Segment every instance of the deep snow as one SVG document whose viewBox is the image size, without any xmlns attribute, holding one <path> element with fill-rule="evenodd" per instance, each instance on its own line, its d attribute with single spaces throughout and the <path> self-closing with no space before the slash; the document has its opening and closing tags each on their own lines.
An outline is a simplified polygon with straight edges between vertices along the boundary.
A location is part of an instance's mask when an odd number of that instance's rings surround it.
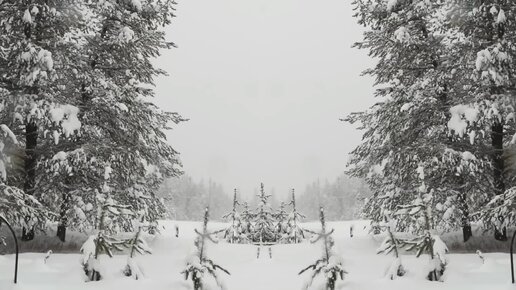
<svg viewBox="0 0 516 290">
<path fill-rule="evenodd" d="M 19 284 L 15 286 L 12 282 L 14 255 L 0 256 L 0 290 L 78 290 L 85 289 L 108 290 L 116 289 L 133 290 L 141 289 L 154 290 L 176 290 L 191 289 L 190 281 L 185 281 L 180 273 L 183 269 L 186 257 L 193 251 L 194 228 L 201 228 L 201 222 L 176 222 L 166 221 L 163 233 L 149 241 L 154 253 L 150 255 L 137 257 L 136 261 L 142 266 L 146 278 L 138 281 L 121 275 L 127 259 L 125 255 L 119 255 L 113 258 L 102 256 L 102 262 L 105 266 L 105 280 L 85 283 L 80 263 L 81 254 L 54 254 L 44 263 L 45 253 L 25 253 L 20 256 Z M 402 257 L 405 268 L 408 272 L 406 276 L 393 281 L 384 278 L 384 274 L 392 261 L 392 257 L 374 254 L 383 237 L 367 235 L 367 222 L 357 221 L 354 222 L 328 222 L 328 229 L 335 228 L 336 250 L 343 256 L 345 269 L 349 272 L 344 281 L 339 281 L 337 289 L 368 290 L 378 289 L 387 290 L 421 290 L 428 289 L 479 290 L 516 289 L 510 282 L 510 266 L 509 255 L 504 253 L 484 254 L 485 263 L 475 254 L 448 254 L 449 264 L 444 282 L 429 282 L 424 279 L 427 257 L 417 258 L 408 254 Z M 265 254 L 256 259 L 256 247 L 251 245 L 233 245 L 222 242 L 208 247 L 208 256 L 231 272 L 231 276 L 220 273 L 228 290 L 298 290 L 302 288 L 310 273 L 297 276 L 299 271 L 313 262 L 321 256 L 321 245 L 306 243 L 294 245 L 278 245 L 272 247 L 272 260 Z M 226 225 L 219 223 L 210 223 L 209 229 L 222 229 Z M 306 223 L 305 227 L 316 230 L 318 223 Z M 175 237 L 174 224 L 179 225 L 180 233 L 179 238 Z M 354 224 L 354 238 L 349 237 L 349 227 Z M 317 280 L 312 289 L 316 289 L 323 281 Z M 261 253 L 267 253 L 266 248 Z"/>
</svg>

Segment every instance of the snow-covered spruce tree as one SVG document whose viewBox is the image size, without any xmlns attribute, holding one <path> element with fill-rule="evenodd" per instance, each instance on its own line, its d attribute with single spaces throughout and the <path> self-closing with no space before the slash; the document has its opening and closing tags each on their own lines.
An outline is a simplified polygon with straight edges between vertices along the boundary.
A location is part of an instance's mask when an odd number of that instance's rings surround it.
<svg viewBox="0 0 516 290">
<path fill-rule="evenodd" d="M 18 142 L 13 132 L 4 124 L 0 124 L 0 215 L 4 217 L 12 224 L 16 226 L 21 226 L 25 225 L 26 217 L 31 217 L 31 222 L 42 223 L 48 218 L 47 213 L 40 204 L 33 196 L 27 195 L 19 188 L 15 186 L 11 186 L 7 184 L 8 176 L 8 168 L 12 166 L 11 163 L 14 159 L 9 158 L 8 152 L 18 147 Z"/>
<path fill-rule="evenodd" d="M 251 235 L 252 242 L 260 244 L 266 244 L 273 243 L 277 242 L 277 238 L 275 226 L 275 220 L 274 215 L 272 209 L 269 204 L 268 199 L 272 196 L 265 193 L 264 185 L 265 184 L 261 183 L 260 188 L 260 192 L 257 196 L 259 200 L 259 203 L 253 214 L 254 218 L 253 221 L 254 222 Z"/>
<path fill-rule="evenodd" d="M 143 278 L 144 276 L 142 269 L 134 259 L 134 258 L 137 253 L 141 255 L 146 254 L 150 254 L 153 252 L 145 240 L 143 235 L 144 233 L 144 229 L 150 227 L 143 222 L 145 221 L 135 220 L 136 225 L 132 226 L 136 228 L 134 236 L 124 242 L 125 246 L 129 249 L 129 253 L 126 266 L 123 271 L 124 276 L 132 277 L 137 280 Z"/>
<path fill-rule="evenodd" d="M 377 66 L 364 72 L 374 77 L 377 85 L 376 96 L 380 101 L 366 111 L 349 115 L 345 120 L 352 123 L 360 123 L 360 128 L 364 130 L 363 141 L 353 152 L 350 162 L 351 168 L 349 172 L 352 176 L 365 178 L 374 194 L 365 203 L 364 214 L 374 222 L 382 222 L 382 217 L 396 211 L 399 204 L 409 204 L 418 198 L 417 188 L 422 184 L 414 172 L 426 170 L 425 190 L 432 193 L 433 213 L 437 218 L 432 221 L 438 226 L 446 230 L 463 227 L 466 241 L 471 234 L 469 212 L 475 209 L 476 204 L 483 200 L 485 186 L 473 172 L 480 168 L 487 168 L 485 156 L 475 157 L 477 146 L 470 143 L 470 139 L 451 140 L 448 125 L 450 110 L 460 94 L 453 87 L 460 76 L 448 60 L 452 57 L 449 42 L 443 35 L 442 1 L 377 1 L 355 0 L 354 4 L 358 21 L 368 29 L 364 34 L 364 40 L 355 45 L 360 48 L 367 49 L 372 57 L 378 58 Z M 411 231 L 415 221 L 407 216 L 399 217 L 396 230 Z M 456 164 L 475 169 L 461 171 Z M 469 209 L 468 204 L 474 205 Z"/>
<path fill-rule="evenodd" d="M 377 253 L 389 254 L 392 253 L 394 257 L 393 261 L 387 270 L 386 275 L 389 279 L 393 280 L 400 276 L 404 276 L 406 272 L 402 264 L 401 256 L 399 252 L 400 250 L 400 245 L 403 245 L 403 242 L 399 239 L 394 236 L 393 230 L 395 227 L 394 223 L 395 221 L 391 219 L 387 219 L 387 222 L 383 225 L 386 229 L 387 235 L 383 242 L 377 250 Z"/>
<path fill-rule="evenodd" d="M 61 0 L 50 3 L 46 1 L 3 1 L 0 5 L 0 51 L 0 89 L 8 92 L 0 94 L 3 111 L 0 122 L 9 125 L 20 141 L 20 146 L 12 155 L 16 165 L 12 170 L 10 184 L 24 190 L 26 194 L 39 198 L 42 193 L 38 191 L 37 181 L 46 175 L 38 171 L 37 166 L 40 161 L 50 158 L 59 150 L 51 149 L 55 135 L 50 134 L 53 129 L 63 132 L 71 139 L 80 126 L 74 114 L 60 115 L 51 113 L 52 108 L 64 106 L 77 111 L 72 97 L 74 84 L 70 81 L 69 77 L 78 58 L 78 48 L 83 39 L 83 30 L 86 23 L 81 16 L 88 11 L 83 1 L 69 0 Z M 27 233 L 31 233 L 33 229 L 24 229 L 22 240 L 28 239 Z M 43 203 L 46 207 L 50 205 Z"/>
<path fill-rule="evenodd" d="M 177 123 L 183 120 L 178 114 L 160 111 L 150 100 L 154 94 L 152 87 L 154 77 L 165 73 L 152 65 L 151 60 L 159 55 L 159 50 L 169 48 L 173 45 L 165 40 L 163 26 L 169 24 L 174 12 L 174 1 L 99 1 L 88 4 L 89 13 L 85 17 L 89 24 L 85 40 L 81 45 L 75 69 L 68 75 L 75 87 L 73 92 L 74 100 L 81 108 L 78 118 L 82 124 L 78 144 L 84 150 L 87 160 L 94 159 L 98 165 L 97 174 L 89 176 L 73 186 L 86 189 L 71 195 L 69 191 L 60 199 L 58 211 L 68 213 L 61 218 L 62 225 L 66 225 L 66 219 L 71 220 L 74 206 L 69 200 L 78 193 L 84 201 L 94 199 L 91 188 L 95 189 L 102 186 L 103 169 L 108 166 L 111 170 L 108 185 L 113 189 L 110 193 L 112 199 L 122 204 L 130 205 L 135 213 L 144 212 L 145 220 L 152 221 L 162 216 L 166 210 L 155 194 L 163 178 L 180 175 L 177 152 L 167 143 L 165 133 L 171 123 Z M 115 221 L 123 231 L 133 231 L 130 220 L 121 218 Z M 98 214 L 95 209 L 86 213 L 88 221 L 92 219 Z M 77 150 L 72 145 L 69 150 Z"/>
<path fill-rule="evenodd" d="M 113 221 L 124 215 L 130 215 L 132 212 L 125 206 L 117 204 L 109 195 L 107 192 L 97 194 L 97 200 L 100 205 L 98 221 L 98 233 L 90 236 L 80 249 L 83 256 L 81 261 L 84 272 L 86 276 L 86 281 L 98 281 L 102 279 L 102 266 L 98 257 L 102 254 L 106 254 L 111 258 L 113 255 L 113 250 L 122 251 L 125 245 L 124 241 L 115 238 L 113 234 L 116 233 L 116 225 Z"/>
<path fill-rule="evenodd" d="M 242 232 L 242 224 L 239 212 L 237 210 L 237 206 L 241 204 L 237 201 L 237 191 L 238 190 L 234 189 L 233 206 L 232 211 L 224 216 L 222 217 L 230 222 L 230 226 L 225 230 L 224 234 L 224 238 L 227 242 L 232 243 L 241 243 L 246 240 L 246 236 Z"/>
<path fill-rule="evenodd" d="M 96 193 L 101 189 L 98 185 L 98 180 L 102 180 L 106 169 L 99 164 L 96 159 L 88 155 L 82 147 L 77 149 L 68 151 L 59 151 L 50 159 L 46 160 L 42 160 L 38 167 L 49 175 L 44 178 L 48 180 L 55 178 L 61 181 L 43 182 L 38 183 L 41 187 L 37 190 L 46 192 L 39 197 L 44 204 L 57 204 L 50 208 L 54 211 L 57 211 L 59 224 L 58 229 L 58 237 L 64 242 L 66 234 L 65 228 L 68 226 L 80 231 L 86 231 L 94 228 L 96 221 L 95 215 Z"/>
<path fill-rule="evenodd" d="M 516 23 L 512 21 L 510 15 L 516 14 L 516 3 L 509 1 L 472 1 L 457 0 L 447 2 L 448 15 L 446 28 L 451 32 L 448 37 L 455 57 L 450 58 L 460 77 L 453 89 L 461 94 L 461 98 L 456 101 L 450 111 L 449 128 L 454 134 L 454 140 L 459 139 L 466 135 L 479 147 L 478 153 L 474 152 L 477 156 L 481 155 L 489 160 L 489 167 L 478 180 L 484 180 L 490 185 L 485 189 L 486 195 L 483 200 L 494 198 L 499 201 L 499 196 L 504 196 L 504 192 L 511 184 L 506 176 L 505 153 L 508 146 L 513 143 L 514 127 L 514 105 L 513 94 L 515 86 L 514 78 L 516 49 L 514 43 L 516 39 Z M 504 227 L 498 229 L 497 224 L 504 224 L 505 216 L 483 215 L 492 219 L 483 221 L 486 226 L 494 226 L 496 239 L 503 240 L 507 239 L 506 231 Z"/>
<path fill-rule="evenodd" d="M 177 153 L 167 142 L 165 133 L 170 124 L 184 121 L 178 114 L 160 111 L 151 101 L 155 93 L 149 88 L 153 83 L 154 77 L 166 73 L 152 65 L 151 60 L 159 55 L 160 49 L 169 49 L 173 44 L 165 40 L 164 26 L 169 24 L 174 15 L 174 1 L 110 1 L 109 5 L 99 3 L 95 8 L 99 16 L 99 20 L 96 32 L 89 41 L 88 58 L 91 70 L 85 75 L 76 76 L 84 84 L 83 99 L 88 109 L 84 114 L 84 121 L 91 129 L 84 133 L 98 146 L 92 154 L 110 164 L 112 169 L 110 185 L 114 190 L 113 195 L 120 203 L 130 205 L 135 212 L 143 213 L 145 220 L 152 222 L 161 217 L 165 210 L 163 204 L 155 195 L 163 179 L 181 174 Z"/>
<path fill-rule="evenodd" d="M 275 223 L 275 229 L 277 237 L 276 240 L 281 243 L 285 243 L 288 242 L 288 223 L 287 225 L 288 219 L 288 215 L 285 209 L 286 204 L 283 202 L 281 202 L 278 210 L 274 213 Z"/>
<path fill-rule="evenodd" d="M 243 202 L 243 209 L 241 213 L 241 229 L 240 231 L 245 238 L 246 241 L 248 242 L 252 241 L 252 235 L 254 226 L 253 223 L 254 217 L 254 213 L 251 211 L 247 202 Z"/>
<path fill-rule="evenodd" d="M 207 289 L 205 286 L 205 278 L 206 274 L 211 275 L 220 289 L 225 289 L 225 288 L 222 282 L 219 278 L 216 271 L 218 269 L 230 275 L 229 271 L 214 263 L 211 259 L 207 258 L 206 242 L 208 240 L 214 243 L 218 242 L 214 236 L 221 231 L 213 232 L 209 232 L 207 226 L 209 218 L 209 211 L 207 207 L 205 210 L 202 233 L 196 230 L 197 236 L 194 242 L 196 249 L 195 253 L 190 257 L 186 265 L 186 269 L 181 273 L 185 275 L 185 280 L 192 279 L 194 290 L 202 290 Z"/>
<path fill-rule="evenodd" d="M 304 234 L 304 230 L 300 226 L 300 222 L 305 216 L 298 212 L 296 207 L 296 203 L 295 192 L 292 188 L 292 198 L 289 204 L 293 207 L 287 219 L 287 239 L 289 243 L 299 243 L 305 238 Z"/>
<path fill-rule="evenodd" d="M 334 230 L 327 232 L 324 213 L 324 210 L 321 206 L 320 211 L 321 232 L 314 232 L 309 230 L 305 230 L 315 236 L 311 238 L 311 243 L 314 243 L 320 240 L 323 242 L 323 256 L 312 264 L 299 272 L 299 275 L 310 269 L 312 270 L 312 274 L 305 286 L 307 290 L 312 284 L 314 279 L 320 274 L 324 275 L 325 279 L 325 290 L 334 290 L 339 276 L 343 281 L 344 275 L 348 273 L 343 269 L 343 263 L 342 258 L 333 252 L 334 241 L 331 235 Z"/>
</svg>

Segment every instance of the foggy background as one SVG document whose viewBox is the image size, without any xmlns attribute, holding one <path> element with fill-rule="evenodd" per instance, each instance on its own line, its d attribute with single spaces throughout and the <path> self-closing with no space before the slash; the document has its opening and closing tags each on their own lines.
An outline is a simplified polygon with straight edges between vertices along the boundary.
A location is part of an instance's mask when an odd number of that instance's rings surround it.
<svg viewBox="0 0 516 290">
<path fill-rule="evenodd" d="M 373 103 L 372 80 L 359 74 L 373 63 L 363 51 L 351 47 L 353 43 L 361 39 L 361 28 L 352 17 L 351 1 L 329 0 L 317 3 L 305 0 L 254 1 L 248 0 L 182 0 L 177 6 L 177 16 L 168 30 L 168 39 L 177 44 L 178 48 L 166 51 L 158 61 L 158 66 L 171 74 L 157 80 L 157 103 L 164 109 L 178 112 L 190 119 L 169 133 L 169 141 L 180 153 L 186 174 L 197 180 L 212 180 L 222 185 L 229 195 L 234 187 L 239 188 L 243 196 L 252 195 L 262 180 L 268 189 L 274 188 L 274 193 L 284 197 L 293 186 L 301 193 L 307 185 L 317 180 L 335 180 L 345 169 L 349 153 L 360 141 L 360 133 L 339 119 L 351 112 L 364 109 Z"/>
</svg>

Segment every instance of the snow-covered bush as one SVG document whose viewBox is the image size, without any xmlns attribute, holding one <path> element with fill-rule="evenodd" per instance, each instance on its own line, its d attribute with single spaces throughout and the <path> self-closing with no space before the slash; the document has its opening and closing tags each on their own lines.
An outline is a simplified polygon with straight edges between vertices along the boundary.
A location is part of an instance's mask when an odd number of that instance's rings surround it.
<svg viewBox="0 0 516 290">
<path fill-rule="evenodd" d="M 208 274 L 213 277 L 220 289 L 225 289 L 223 282 L 218 278 L 217 270 L 220 270 L 229 275 L 230 273 L 207 257 L 206 248 L 206 244 L 207 240 L 215 243 L 219 242 L 213 236 L 224 230 L 213 232 L 209 232 L 207 226 L 209 218 L 209 211 L 206 207 L 204 217 L 203 228 L 202 232 L 195 230 L 198 236 L 196 238 L 194 242 L 196 249 L 192 255 L 188 257 L 185 270 L 181 273 L 185 275 L 185 280 L 191 279 L 193 284 L 194 290 L 206 290 L 205 284 L 206 274 Z"/>
<path fill-rule="evenodd" d="M 80 250 L 83 256 L 81 262 L 86 277 L 86 281 L 98 281 L 102 279 L 102 266 L 98 257 L 102 254 L 106 254 L 111 258 L 113 255 L 113 250 L 122 251 L 127 243 L 118 239 L 109 234 L 115 231 L 109 227 L 112 225 L 112 220 L 118 216 L 130 214 L 127 211 L 127 207 L 115 204 L 109 196 L 103 200 L 99 196 L 99 201 L 103 201 L 100 212 L 98 227 L 98 233 L 89 237 L 83 245 Z"/>
<path fill-rule="evenodd" d="M 447 262 L 446 253 L 449 251 L 447 247 L 438 235 L 432 234 L 431 210 L 429 207 L 431 196 L 429 195 L 425 195 L 415 201 L 412 205 L 400 206 L 400 212 L 406 214 L 410 215 L 417 220 L 421 224 L 418 224 L 419 230 L 417 231 L 418 236 L 409 240 L 398 241 L 400 245 L 404 247 L 409 251 L 416 251 L 416 256 L 419 257 L 423 254 L 427 254 L 429 257 L 428 274 L 427 278 L 431 281 L 441 281 L 441 278 L 446 268 Z"/>
<path fill-rule="evenodd" d="M 148 245 L 143 236 L 145 227 L 147 227 L 143 222 L 137 221 L 137 225 L 134 225 L 136 229 L 134 236 L 124 242 L 125 246 L 129 249 L 129 253 L 126 266 L 123 271 L 124 276 L 132 277 L 137 280 L 143 278 L 144 276 L 142 269 L 134 259 L 136 253 L 141 255 L 146 254 L 151 254 L 152 252 L 151 248 Z"/>
<path fill-rule="evenodd" d="M 391 220 L 391 222 L 386 225 L 385 226 L 388 235 L 386 237 L 379 248 L 377 250 L 377 254 L 382 253 L 386 254 L 393 253 L 394 259 L 393 261 L 387 270 L 386 275 L 389 279 L 394 280 L 396 277 L 405 275 L 406 272 L 402 264 L 401 257 L 399 252 L 400 246 L 404 242 L 394 236 L 393 229 L 395 228 Z"/>
<path fill-rule="evenodd" d="M 440 281 L 445 271 L 446 267 L 448 263 L 446 255 L 448 253 L 448 249 L 444 242 L 440 238 L 439 236 L 430 234 L 430 231 L 424 231 L 426 232 L 422 235 L 413 239 L 405 241 L 403 243 L 407 251 L 415 251 L 418 258 L 423 254 L 427 254 L 429 257 L 428 272 L 427 279 L 431 281 Z"/>
<path fill-rule="evenodd" d="M 324 275 L 326 282 L 326 290 L 335 290 L 336 282 L 339 277 L 343 281 L 344 275 L 348 273 L 344 270 L 342 258 L 333 251 L 334 241 L 331 235 L 334 231 L 333 228 L 330 232 L 326 232 L 326 227 L 323 207 L 320 207 L 320 219 L 322 228 L 321 232 L 315 232 L 307 230 L 305 231 L 312 233 L 314 236 L 311 241 L 312 244 L 322 239 L 323 245 L 323 254 L 321 258 L 317 260 L 312 264 L 300 271 L 299 275 L 310 269 L 312 270 L 312 274 L 305 286 L 307 290 L 312 284 L 314 279 L 320 274 Z"/>
</svg>

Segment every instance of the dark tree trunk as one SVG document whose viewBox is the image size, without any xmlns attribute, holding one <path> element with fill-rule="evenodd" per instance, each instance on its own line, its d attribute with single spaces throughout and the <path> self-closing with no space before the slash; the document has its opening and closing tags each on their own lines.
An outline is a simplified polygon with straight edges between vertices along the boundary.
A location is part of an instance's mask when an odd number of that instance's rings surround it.
<svg viewBox="0 0 516 290">
<path fill-rule="evenodd" d="M 463 187 L 461 192 L 458 197 L 459 199 L 459 206 L 462 216 L 461 215 L 461 220 L 463 236 L 463 241 L 466 242 L 472 237 L 472 231 L 471 224 L 469 218 L 469 208 L 467 203 L 466 196 L 465 188 Z"/>
<path fill-rule="evenodd" d="M 35 122 L 31 121 L 26 126 L 26 133 L 25 162 L 24 166 L 25 170 L 25 178 L 24 189 L 25 193 L 29 195 L 33 195 L 34 193 L 36 181 L 36 176 L 37 154 L 36 149 L 38 141 L 38 127 Z M 29 215 L 26 219 L 26 225 L 23 227 L 21 241 L 27 241 L 34 239 L 34 229 L 31 223 L 31 218 Z"/>
<path fill-rule="evenodd" d="M 503 143 L 504 132 L 503 131 L 503 122 L 495 122 L 491 127 L 492 131 L 491 133 L 491 137 L 493 149 L 492 159 L 493 165 L 493 175 L 494 191 L 495 195 L 499 195 L 503 194 L 505 190 L 504 175 Z M 495 239 L 503 241 L 507 240 L 506 228 L 504 227 L 499 229 L 495 227 Z M 504 216 L 499 216 L 498 218 L 502 224 L 505 218 Z"/>
<path fill-rule="evenodd" d="M 38 140 L 38 128 L 36 122 L 29 122 L 26 126 L 26 141 L 25 156 L 26 154 L 25 163 L 25 172 L 26 176 L 25 180 L 24 189 L 26 194 L 33 195 L 35 187 L 36 175 L 37 156 L 36 149 Z"/>
<path fill-rule="evenodd" d="M 505 190 L 504 175 L 503 143 L 503 124 L 499 122 L 495 122 L 492 126 L 492 132 L 491 136 L 493 149 L 493 154 L 492 158 L 493 162 L 493 175 L 495 195 L 499 195 L 503 194 Z"/>
<path fill-rule="evenodd" d="M 67 216 L 67 212 L 69 208 L 70 196 L 71 195 L 67 192 L 63 194 L 63 200 L 61 204 L 60 211 L 60 216 L 59 223 L 57 229 L 57 237 L 63 242 L 65 242 L 66 236 L 66 229 L 68 220 Z"/>
</svg>

